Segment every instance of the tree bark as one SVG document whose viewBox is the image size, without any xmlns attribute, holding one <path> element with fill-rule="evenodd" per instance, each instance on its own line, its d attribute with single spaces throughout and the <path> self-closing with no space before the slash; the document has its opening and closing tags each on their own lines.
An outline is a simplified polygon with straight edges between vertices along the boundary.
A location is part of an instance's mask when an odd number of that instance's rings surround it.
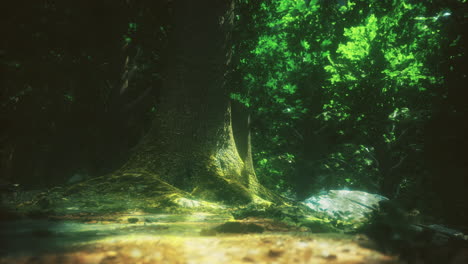
<svg viewBox="0 0 468 264">
<path fill-rule="evenodd" d="M 169 59 L 166 77 L 152 127 L 136 148 L 128 161 L 120 171 L 128 173 L 151 173 L 174 186 L 205 199 L 236 203 L 246 203 L 254 201 L 260 196 L 270 200 L 274 196 L 258 183 L 251 162 L 251 157 L 243 160 L 239 154 L 234 138 L 231 119 L 231 108 L 226 81 L 229 68 L 231 52 L 230 45 L 230 29 L 233 23 L 233 1 L 209 0 L 201 1 L 179 0 L 173 2 L 173 26 L 170 38 Z"/>
</svg>

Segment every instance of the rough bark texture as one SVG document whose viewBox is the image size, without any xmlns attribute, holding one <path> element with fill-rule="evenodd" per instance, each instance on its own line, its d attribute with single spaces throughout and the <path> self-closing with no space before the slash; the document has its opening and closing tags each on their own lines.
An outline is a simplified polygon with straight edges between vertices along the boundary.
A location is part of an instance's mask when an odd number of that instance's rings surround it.
<svg viewBox="0 0 468 264">
<path fill-rule="evenodd" d="M 141 142 L 127 163 L 122 169 L 125 172 L 147 172 L 158 175 L 161 179 L 177 187 L 208 200 L 218 200 L 234 203 L 245 203 L 258 200 L 259 196 L 270 200 L 274 197 L 258 183 L 252 165 L 248 138 L 246 138 L 243 159 L 239 154 L 234 138 L 231 121 L 231 107 L 225 81 L 230 61 L 230 28 L 233 22 L 233 1 L 207 0 L 203 1 L 179 0 L 173 2 L 174 22 L 172 32 L 167 76 L 161 96 L 161 100 L 157 106 L 157 114 L 151 129 Z"/>
</svg>

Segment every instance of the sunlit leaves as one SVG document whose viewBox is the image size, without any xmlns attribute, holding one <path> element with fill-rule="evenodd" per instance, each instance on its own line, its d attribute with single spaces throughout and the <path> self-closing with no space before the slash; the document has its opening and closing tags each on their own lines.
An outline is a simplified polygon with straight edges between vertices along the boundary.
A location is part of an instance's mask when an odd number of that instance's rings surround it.
<svg viewBox="0 0 468 264">
<path fill-rule="evenodd" d="M 230 98 L 243 104 L 248 107 L 250 107 L 250 99 L 247 97 L 239 93 L 231 93 L 230 96 Z"/>
<path fill-rule="evenodd" d="M 375 176 L 379 173 L 385 173 L 370 146 L 377 146 L 388 150 L 387 157 L 392 167 L 399 162 L 400 158 L 396 156 L 397 151 L 408 152 L 410 148 L 400 142 L 413 141 L 416 146 L 420 140 L 414 137 L 421 120 L 426 120 L 430 117 L 429 105 L 421 102 L 427 102 L 429 94 L 424 92 L 439 81 L 438 73 L 431 70 L 429 60 L 439 48 L 439 36 L 432 32 L 439 32 L 438 25 L 431 20 L 415 20 L 416 14 L 423 14 L 426 10 L 422 4 L 411 4 L 407 1 L 382 2 L 372 1 L 372 8 L 360 12 L 353 25 L 345 25 L 339 44 L 335 42 L 328 45 L 329 49 L 337 47 L 326 55 L 326 63 L 322 65 L 326 73 L 328 84 L 323 85 L 323 93 L 322 112 L 315 117 L 323 122 L 336 127 L 340 136 L 354 137 L 353 141 L 360 140 L 368 146 L 364 149 L 357 149 L 353 155 L 347 154 L 350 145 L 336 146 L 336 151 L 329 156 L 330 161 L 324 165 L 329 171 L 343 172 L 343 177 L 350 177 L 343 171 L 353 171 Z M 339 11 L 345 15 L 349 8 L 342 6 Z"/>
<path fill-rule="evenodd" d="M 286 93 L 290 94 L 294 94 L 296 92 L 297 88 L 297 86 L 289 83 L 287 85 L 286 83 L 283 87 L 283 89 Z"/>
<path fill-rule="evenodd" d="M 275 35 L 262 35 L 264 36 L 260 36 L 257 47 L 256 48 L 253 52 L 257 55 L 268 54 L 272 55 L 273 51 L 274 51 L 280 48 L 280 42 L 279 41 L 278 37 Z M 282 46 L 284 47 L 284 44 L 281 45 Z"/>
<path fill-rule="evenodd" d="M 395 121 L 401 120 L 404 119 L 408 119 L 410 116 L 410 112 L 409 108 L 405 107 L 401 108 L 396 108 L 388 117 L 390 120 Z"/>
<path fill-rule="evenodd" d="M 258 39 L 250 52 L 250 56 L 241 57 L 242 69 L 248 71 L 244 78 L 244 84 L 248 90 L 251 98 L 250 105 L 260 108 L 263 105 L 272 106 L 267 109 L 278 114 L 287 114 L 288 118 L 293 118 L 297 119 L 300 115 L 306 112 L 296 94 L 299 88 L 296 82 L 297 73 L 301 72 L 301 66 L 307 63 L 312 63 L 314 58 L 310 51 L 312 47 L 310 40 L 303 38 L 299 38 L 298 35 L 292 33 L 300 25 L 295 22 L 304 23 L 302 15 L 309 14 L 311 12 L 310 5 L 306 8 L 305 1 L 300 1 L 291 0 L 289 1 L 273 1 L 271 5 L 264 3 L 261 4 L 261 9 L 264 13 L 264 24 L 268 30 L 259 33 Z M 255 77 L 251 74 L 255 72 Z"/>
<path fill-rule="evenodd" d="M 340 6 L 339 11 L 342 13 L 344 13 L 353 9 L 353 8 L 356 4 L 356 3 L 350 0 L 348 1 L 343 1 L 347 3 L 345 4 Z"/>
<path fill-rule="evenodd" d="M 331 107 L 325 103 L 324 107 L 329 113 L 334 111 L 353 111 L 359 101 L 351 98 L 358 98 L 364 94 L 378 96 L 382 102 L 375 102 L 380 111 L 387 111 L 399 106 L 405 107 L 409 100 L 403 95 L 399 97 L 398 93 L 406 93 L 410 88 L 414 91 L 424 91 L 428 80 L 432 83 L 435 77 L 428 75 L 427 65 L 424 64 L 424 55 L 419 47 L 427 42 L 419 36 L 417 31 L 413 31 L 411 24 L 403 24 L 408 26 L 402 26 L 402 20 L 415 6 L 402 1 L 393 3 L 394 8 L 390 8 L 380 19 L 374 13 L 362 18 L 362 24 L 344 29 L 343 35 L 347 40 L 339 44 L 335 56 L 328 56 L 329 64 L 324 66 L 324 70 L 328 72 L 330 86 L 324 86 L 331 90 L 326 93 L 337 102 Z M 376 108 L 367 108 L 359 107 L 363 111 L 373 111 L 368 113 L 362 111 L 362 114 L 376 114 Z M 386 94 L 391 95 L 392 101 L 380 96 Z M 324 118 L 324 120 L 334 120 L 336 119 Z M 379 80 L 369 79 L 378 77 Z M 402 39 L 406 34 L 408 38 Z M 330 115 L 322 115 L 326 117 Z"/>
<path fill-rule="evenodd" d="M 397 86 L 401 87 L 405 85 L 412 86 L 418 85 L 420 80 L 423 80 L 429 78 L 424 73 L 424 66 L 422 62 L 417 60 L 415 56 L 412 52 L 408 52 L 408 48 L 407 45 L 403 45 L 397 48 L 392 48 L 388 50 L 383 54 L 389 65 L 386 69 L 382 71 L 386 76 L 386 80 L 391 80 L 395 82 Z"/>
<path fill-rule="evenodd" d="M 131 23 L 133 22 L 129 23 L 129 27 L 128 25 L 129 31 L 131 31 L 133 32 L 137 30 L 137 24 L 135 23 Z"/>
<path fill-rule="evenodd" d="M 264 166 L 268 163 L 268 159 L 264 158 L 258 161 L 258 165 L 263 166 Z"/>
<path fill-rule="evenodd" d="M 303 48 L 307 51 L 310 49 L 310 45 L 307 40 L 301 40 L 301 44 Z"/>
<path fill-rule="evenodd" d="M 388 149 L 400 148 L 406 151 L 408 147 L 399 145 L 411 133 L 415 133 L 417 125 L 409 125 L 409 121 L 413 122 L 417 112 L 426 118 L 430 116 L 428 102 L 429 90 L 439 79 L 436 72 L 431 71 L 430 61 L 438 48 L 440 28 L 434 19 L 418 20 L 421 16 L 429 16 L 424 3 L 406 0 L 396 1 L 359 0 L 337 1 L 311 1 L 307 7 L 302 0 L 272 0 L 264 3 L 254 26 L 258 35 L 242 58 L 243 83 L 248 95 L 237 96 L 236 100 L 243 102 L 254 110 L 256 117 L 264 123 L 262 133 L 267 136 L 260 148 L 269 150 L 256 157 L 257 161 L 267 159 L 267 163 L 258 164 L 262 171 L 272 171 L 282 166 L 278 171 L 286 170 L 288 163 L 280 163 L 280 157 L 291 144 L 301 144 L 302 131 L 294 132 L 297 124 L 301 123 L 315 131 L 312 137 L 333 137 L 334 147 L 327 151 L 325 161 L 317 162 L 315 169 L 320 167 L 320 177 L 327 175 L 343 184 L 368 184 L 357 177 L 371 178 L 372 184 L 376 184 L 380 164 L 375 152 L 376 146 Z M 320 135 L 323 127 L 329 129 L 326 135 Z"/>
<path fill-rule="evenodd" d="M 367 19 L 367 23 L 362 26 L 353 27 L 344 29 L 344 36 L 348 37 L 349 41 L 345 44 L 340 44 L 336 52 L 341 55 L 342 58 L 347 59 L 353 61 L 360 60 L 369 55 L 370 47 L 372 42 L 376 36 L 378 27 L 377 26 L 377 19 L 374 15 L 370 15 Z"/>
</svg>

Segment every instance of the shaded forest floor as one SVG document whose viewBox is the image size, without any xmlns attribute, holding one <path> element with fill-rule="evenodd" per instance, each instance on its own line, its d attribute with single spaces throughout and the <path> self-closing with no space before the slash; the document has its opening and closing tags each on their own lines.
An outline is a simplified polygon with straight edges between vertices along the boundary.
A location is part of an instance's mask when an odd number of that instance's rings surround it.
<svg viewBox="0 0 468 264">
<path fill-rule="evenodd" d="M 84 214 L 66 215 L 45 220 L 23 220 L 0 223 L 0 232 L 3 242 L 0 260 L 0 264 L 15 263 L 94 263 L 98 264 L 117 263 L 281 263 L 399 263 L 397 257 L 385 255 L 375 250 L 372 241 L 362 235 L 348 235 L 333 233 L 316 234 L 269 219 L 252 217 L 235 221 L 227 215 L 198 213 L 188 215 L 162 214 L 147 214 L 136 212 L 130 214 L 119 214 L 97 215 Z M 225 222 L 238 224 L 220 228 Z"/>
<path fill-rule="evenodd" d="M 334 221 L 323 212 L 312 210 L 303 203 L 282 204 L 262 203 L 253 203 L 242 206 L 232 206 L 200 200 L 190 194 L 177 189 L 150 175 L 131 174 L 97 178 L 68 186 L 56 187 L 49 190 L 27 191 L 9 190 L 0 197 L 0 264 L 21 263 L 28 264 L 49 263 L 53 264 L 166 263 L 325 263 L 424 263 L 437 264 L 442 263 L 461 264 L 468 263 L 468 249 L 465 236 L 459 232 L 439 226 L 438 230 L 430 229 L 428 225 L 416 226 L 418 230 L 411 229 L 411 218 L 394 203 L 389 203 L 362 229 L 362 223 L 351 221 Z M 381 252 L 396 252 L 392 256 Z M 464 236 L 453 236 L 454 231 Z M 368 234 L 374 241 L 360 232 Z"/>
<path fill-rule="evenodd" d="M 303 203 L 272 204 L 266 201 L 237 206 L 199 200 L 195 197 L 168 184 L 151 175 L 134 173 L 95 178 L 67 186 L 61 186 L 46 190 L 24 191 L 6 187 L 0 198 L 0 264 L 35 264 L 48 263 L 52 264 L 167 263 L 319 263 L 392 263 L 463 264 L 468 263 L 468 238 L 461 232 L 437 225 L 435 229 L 428 225 L 412 225 L 414 219 L 396 204 L 391 202 L 385 203 L 368 223 L 332 218 L 324 212 L 312 210 Z M 394 252 L 393 256 L 381 252 Z M 374 241 L 360 232 L 370 235 Z"/>
</svg>

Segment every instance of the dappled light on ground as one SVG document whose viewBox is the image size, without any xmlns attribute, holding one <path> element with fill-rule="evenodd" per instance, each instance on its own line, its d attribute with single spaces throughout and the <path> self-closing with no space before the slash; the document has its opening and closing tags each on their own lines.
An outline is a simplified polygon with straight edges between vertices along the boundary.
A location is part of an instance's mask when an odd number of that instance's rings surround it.
<svg viewBox="0 0 468 264">
<path fill-rule="evenodd" d="M 236 221 L 241 224 L 258 226 L 258 229 L 251 232 L 246 229 L 240 233 L 234 231 L 222 232 L 219 226 L 229 220 L 224 217 L 206 214 L 182 216 L 172 215 L 149 215 L 136 214 L 91 218 L 79 221 L 64 220 L 44 221 L 35 225 L 28 221 L 28 229 L 20 222 L 10 223 L 9 231 L 4 229 L 6 224 L 2 224 L 2 236 L 11 242 L 7 252 L 2 252 L 5 257 L 0 258 L 0 264 L 19 263 L 29 264 L 34 263 L 86 264 L 91 263 L 101 264 L 116 263 L 228 263 L 398 263 L 395 256 L 387 256 L 372 249 L 372 243 L 365 236 L 336 234 L 313 234 L 269 220 L 251 218 L 244 221 Z M 36 240 L 35 244 L 28 244 L 32 239 Z M 41 248 L 29 248 L 40 244 Z M 206 230 L 215 230 L 207 233 Z"/>
<path fill-rule="evenodd" d="M 317 237 L 306 237 L 287 235 L 231 235 L 211 237 L 134 236 L 112 238 L 96 242 L 90 245 L 75 249 L 70 252 L 57 254 L 51 253 L 35 257 L 27 256 L 12 258 L 4 258 L 0 263 L 117 263 L 261 263 L 397 263 L 394 258 L 386 256 L 369 249 L 362 248 L 356 241 L 345 239 L 332 239 Z"/>
</svg>

